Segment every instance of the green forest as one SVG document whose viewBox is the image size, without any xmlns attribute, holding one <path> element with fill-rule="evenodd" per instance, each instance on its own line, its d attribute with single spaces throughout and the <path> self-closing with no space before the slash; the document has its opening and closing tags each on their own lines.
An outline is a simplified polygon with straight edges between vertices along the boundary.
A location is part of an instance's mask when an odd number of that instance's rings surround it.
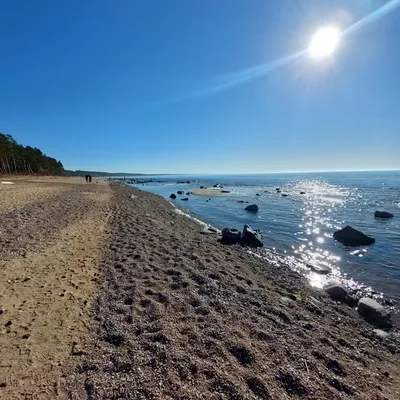
<svg viewBox="0 0 400 400">
<path fill-rule="evenodd" d="M 59 161 L 42 153 L 40 149 L 27 146 L 26 147 L 16 142 L 11 135 L 4 134 L 0 133 L 0 174 L 36 174 L 59 175 L 64 175 L 64 169 L 62 163 Z"/>
</svg>

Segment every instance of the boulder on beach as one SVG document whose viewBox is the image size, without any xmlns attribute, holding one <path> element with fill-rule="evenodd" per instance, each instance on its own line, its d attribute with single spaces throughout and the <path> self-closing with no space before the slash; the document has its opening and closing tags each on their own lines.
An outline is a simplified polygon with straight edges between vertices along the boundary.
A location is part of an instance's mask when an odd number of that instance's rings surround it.
<svg viewBox="0 0 400 400">
<path fill-rule="evenodd" d="M 250 226 L 246 224 L 243 229 L 241 240 L 241 244 L 251 247 L 263 247 L 262 236 L 261 232 L 258 230 L 253 230 Z"/>
<path fill-rule="evenodd" d="M 334 239 L 343 244 L 349 246 L 355 246 L 370 245 L 375 243 L 375 239 L 347 225 L 346 227 L 337 231 L 333 235 Z"/>
<path fill-rule="evenodd" d="M 342 285 L 338 283 L 332 283 L 325 286 L 324 285 L 324 290 L 333 300 L 337 301 L 344 302 L 349 293 L 347 289 Z"/>
<path fill-rule="evenodd" d="M 170 196 L 171 199 L 176 199 L 176 196 L 173 192 Z"/>
<path fill-rule="evenodd" d="M 257 213 L 259 209 L 258 206 L 259 205 L 253 204 L 248 206 L 244 209 L 249 212 Z"/>
<path fill-rule="evenodd" d="M 240 242 L 241 238 L 241 232 L 236 229 L 226 228 L 224 228 L 221 233 L 222 233 L 221 243 L 226 244 L 235 244 Z"/>
<path fill-rule="evenodd" d="M 388 212 L 382 211 L 376 211 L 374 215 L 376 217 L 374 218 L 379 218 L 386 219 L 393 218 L 394 216 L 394 215 Z"/>
<path fill-rule="evenodd" d="M 178 194 L 183 195 L 184 193 L 184 191 L 177 191 Z"/>
<path fill-rule="evenodd" d="M 320 264 L 315 264 L 307 263 L 306 265 L 313 271 L 320 274 L 328 274 L 332 272 L 332 268 L 326 265 Z"/>
<path fill-rule="evenodd" d="M 186 198 L 183 198 L 180 200 L 184 201 L 188 201 L 190 199 Z"/>
<path fill-rule="evenodd" d="M 390 313 L 380 304 L 376 301 L 370 298 L 364 298 L 360 299 L 358 303 L 357 310 L 359 314 L 367 321 L 380 328 L 392 328 L 392 323 Z"/>
</svg>

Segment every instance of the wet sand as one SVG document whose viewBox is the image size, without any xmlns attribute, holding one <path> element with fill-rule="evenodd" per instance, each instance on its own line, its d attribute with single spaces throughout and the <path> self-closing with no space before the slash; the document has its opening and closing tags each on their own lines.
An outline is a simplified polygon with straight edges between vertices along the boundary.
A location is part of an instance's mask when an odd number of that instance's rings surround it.
<svg viewBox="0 0 400 400">
<path fill-rule="evenodd" d="M 209 197 L 217 197 L 230 196 L 233 194 L 229 193 L 224 193 L 220 191 L 223 190 L 219 188 L 217 189 L 194 189 L 191 193 L 194 195 Z"/>
<path fill-rule="evenodd" d="M 1 288 L 0 386 L 0 398 L 137 399 L 340 399 L 397 399 L 400 392 L 399 335 L 383 340 L 373 334 L 373 327 L 360 319 L 355 310 L 332 301 L 321 292 L 311 289 L 301 277 L 284 266 L 267 265 L 249 254 L 244 247 L 219 245 L 216 235 L 201 235 L 203 227 L 176 212 L 171 204 L 158 196 L 121 185 L 89 185 L 58 183 L 42 183 L 42 188 L 55 187 L 51 194 L 34 200 L 30 194 L 26 204 L 0 211 L 0 229 L 5 229 L 0 247 Z"/>
</svg>

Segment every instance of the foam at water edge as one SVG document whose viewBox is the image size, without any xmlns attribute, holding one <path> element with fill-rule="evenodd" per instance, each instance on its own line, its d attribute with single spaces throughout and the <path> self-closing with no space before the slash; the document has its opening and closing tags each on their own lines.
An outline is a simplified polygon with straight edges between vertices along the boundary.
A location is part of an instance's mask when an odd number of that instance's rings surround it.
<svg viewBox="0 0 400 400">
<path fill-rule="evenodd" d="M 206 229 L 210 228 L 215 229 L 218 231 L 220 231 L 216 228 L 215 228 L 211 225 L 200 220 L 201 219 L 196 218 L 191 215 L 187 213 L 186 213 L 180 209 L 174 204 L 171 201 L 170 203 L 174 208 L 175 213 L 186 217 L 194 221 L 199 224 L 202 228 Z"/>
</svg>

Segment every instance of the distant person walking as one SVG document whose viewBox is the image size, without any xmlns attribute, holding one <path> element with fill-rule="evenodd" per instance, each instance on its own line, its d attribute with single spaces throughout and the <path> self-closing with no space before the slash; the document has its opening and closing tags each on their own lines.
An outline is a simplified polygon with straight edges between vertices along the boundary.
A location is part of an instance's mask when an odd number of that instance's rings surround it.
<svg viewBox="0 0 400 400">
<path fill-rule="evenodd" d="M 93 182 L 92 181 L 92 177 L 93 176 L 89 175 L 88 176 L 89 183 Z"/>
<path fill-rule="evenodd" d="M 87 184 L 88 181 L 88 175 L 85 175 L 85 180 Z"/>
</svg>

